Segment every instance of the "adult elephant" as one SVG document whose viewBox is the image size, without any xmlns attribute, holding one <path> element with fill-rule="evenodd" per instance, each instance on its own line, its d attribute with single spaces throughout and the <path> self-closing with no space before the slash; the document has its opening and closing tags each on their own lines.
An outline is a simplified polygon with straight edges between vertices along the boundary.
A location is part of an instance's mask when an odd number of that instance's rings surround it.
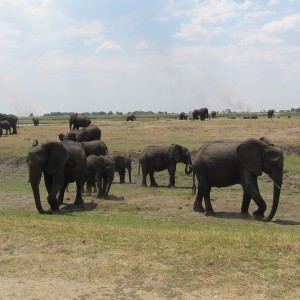
<svg viewBox="0 0 300 300">
<path fill-rule="evenodd" d="M 104 156 L 108 154 L 108 148 L 106 144 L 102 141 L 98 140 L 94 140 L 94 141 L 81 142 L 81 144 L 85 152 L 87 157 L 90 155 L 94 154 L 95 155 L 102 155 Z"/>
<path fill-rule="evenodd" d="M 133 114 L 129 116 L 128 115 L 126 120 L 129 121 L 135 121 L 136 119 L 135 115 Z"/>
<path fill-rule="evenodd" d="M 116 172 L 118 172 L 121 184 L 125 183 L 125 180 L 126 168 L 128 172 L 128 178 L 130 183 L 132 183 L 131 178 L 132 164 L 132 160 L 127 156 L 123 154 L 114 154 L 110 157 L 114 160 L 116 168 Z"/>
<path fill-rule="evenodd" d="M 10 135 L 11 133 L 11 123 L 10 125 L 9 121 L 5 120 L 4 121 L 0 121 L 0 126 L 2 130 L 5 129 L 6 131 L 6 136 L 8 133 L 8 131 Z"/>
<path fill-rule="evenodd" d="M 193 116 L 193 120 L 198 120 L 200 118 L 201 121 L 204 121 L 206 118 L 210 119 L 208 112 L 208 109 L 206 108 L 203 108 L 199 109 L 195 109 L 192 114 Z"/>
<path fill-rule="evenodd" d="M 33 143 L 33 147 L 28 152 L 27 162 L 29 169 L 29 179 L 33 193 L 36 206 L 39 213 L 44 214 L 50 212 L 43 209 L 41 202 L 39 187 L 41 176 L 44 175 L 44 180 L 48 195 L 47 198 L 51 211 L 58 211 L 60 206 L 63 202 L 64 194 L 66 187 L 69 183 L 76 182 L 76 197 L 74 203 L 76 205 L 82 205 L 84 202 L 81 193 L 84 182 L 87 160 L 85 153 L 81 145 L 75 142 L 66 140 L 62 142 L 57 142 L 53 141 L 38 145 L 37 141 Z"/>
<path fill-rule="evenodd" d="M 85 128 L 81 128 L 80 130 L 73 130 L 67 133 L 66 135 L 62 133 L 59 134 L 59 138 L 61 141 L 64 140 L 70 140 L 78 142 L 83 142 L 96 140 L 100 140 L 101 138 L 101 131 L 99 127 L 95 125 L 91 125 Z"/>
<path fill-rule="evenodd" d="M 192 162 L 189 150 L 187 148 L 177 144 L 173 144 L 170 146 L 163 147 L 157 146 L 150 146 L 143 151 L 140 157 L 139 164 L 139 173 L 141 164 L 143 177 L 142 182 L 142 186 L 147 186 L 146 178 L 149 173 L 151 187 L 155 187 L 158 186 L 154 178 L 154 172 L 168 170 L 170 178 L 169 179 L 169 187 L 175 187 L 175 179 L 176 167 L 177 163 L 183 163 L 186 165 L 185 169 L 185 173 L 188 175 L 192 173 Z"/>
<path fill-rule="evenodd" d="M 187 116 L 184 112 L 181 112 L 179 115 L 179 120 L 187 120 L 188 117 Z"/>
<path fill-rule="evenodd" d="M 91 122 L 90 118 L 76 114 L 74 114 L 70 116 L 69 121 L 69 126 L 71 131 L 71 129 L 75 130 L 75 129 L 79 130 L 80 127 L 88 127 L 91 123 Z"/>
<path fill-rule="evenodd" d="M 107 199 L 114 177 L 115 168 L 115 164 L 113 160 L 105 156 L 99 155 L 100 156 L 95 155 L 91 155 L 87 157 L 86 180 L 86 195 L 91 195 L 92 187 L 95 187 L 96 182 L 98 191 L 97 197 Z"/>
<path fill-rule="evenodd" d="M 39 126 L 39 118 L 35 117 L 32 119 L 34 126 Z"/>
<path fill-rule="evenodd" d="M 257 177 L 262 175 L 263 172 L 269 175 L 274 182 L 273 201 L 273 205 L 268 217 L 264 220 L 271 221 L 277 211 L 283 177 L 283 152 L 278 148 L 270 145 L 272 141 L 266 140 L 264 141 L 251 138 L 239 143 L 215 142 L 206 144 L 200 148 L 193 163 L 194 177 L 196 175 L 198 182 L 198 193 L 194 205 L 194 210 L 200 212 L 205 212 L 206 215 L 214 215 L 214 211 L 211 204 L 210 193 L 212 187 L 225 187 L 237 184 L 241 184 L 243 189 L 243 197 L 241 209 L 242 214 L 247 215 L 251 198 L 259 208 L 252 215 L 257 219 L 263 219 L 266 208 L 266 204 L 260 193 L 257 181 Z M 205 209 L 203 207 L 201 202 L 204 197 Z M 195 181 L 193 187 L 195 190 Z"/>
<path fill-rule="evenodd" d="M 267 113 L 268 117 L 269 118 L 273 118 L 274 116 L 274 114 L 275 110 L 269 109 Z"/>
<path fill-rule="evenodd" d="M 18 117 L 12 114 L 6 115 L 8 114 L 1 114 L 0 112 L 0 121 L 4 121 L 5 120 L 9 122 L 13 130 L 12 134 L 17 134 L 17 125 L 19 124 L 18 119 Z"/>
<path fill-rule="evenodd" d="M 211 118 L 213 118 L 211 119 L 216 118 L 217 111 L 216 113 L 216 111 L 212 111 L 211 114 Z"/>
</svg>

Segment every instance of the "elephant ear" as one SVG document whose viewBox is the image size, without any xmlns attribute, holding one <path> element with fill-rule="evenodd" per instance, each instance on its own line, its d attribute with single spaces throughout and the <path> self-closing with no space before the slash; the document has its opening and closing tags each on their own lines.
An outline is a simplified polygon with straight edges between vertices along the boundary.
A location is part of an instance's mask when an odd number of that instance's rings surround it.
<svg viewBox="0 0 300 300">
<path fill-rule="evenodd" d="M 172 146 L 170 148 L 170 157 L 172 158 L 177 162 L 175 163 L 180 163 L 181 161 L 181 157 L 180 146 L 176 144 L 172 144 Z"/>
<path fill-rule="evenodd" d="M 47 173 L 50 174 L 54 174 L 63 169 L 68 157 L 68 153 L 66 149 L 62 143 L 58 142 L 48 142 L 42 145 L 44 149 L 48 152 L 48 156 L 49 158 L 47 164 Z"/>
<path fill-rule="evenodd" d="M 262 158 L 263 146 L 263 142 L 260 141 L 255 139 L 248 139 L 240 144 L 236 149 L 237 157 L 243 168 L 247 170 L 256 176 L 261 176 L 262 174 Z"/>
</svg>

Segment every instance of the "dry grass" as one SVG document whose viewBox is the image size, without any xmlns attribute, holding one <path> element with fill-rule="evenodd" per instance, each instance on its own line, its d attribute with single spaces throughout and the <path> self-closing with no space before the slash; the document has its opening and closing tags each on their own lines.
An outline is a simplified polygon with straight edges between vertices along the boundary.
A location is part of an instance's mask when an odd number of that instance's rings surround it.
<svg viewBox="0 0 300 300">
<path fill-rule="evenodd" d="M 299 211 L 300 174 L 299 163 L 299 148 L 300 118 L 263 119 L 255 120 L 230 120 L 220 119 L 202 122 L 163 120 L 148 122 L 131 122 L 94 120 L 102 130 L 102 136 L 111 152 L 126 152 L 134 158 L 133 184 L 120 185 L 115 183 L 112 188 L 112 200 L 99 200 L 94 197 L 85 198 L 85 209 L 63 208 L 58 215 L 42 216 L 36 212 L 27 178 L 26 156 L 33 139 L 38 138 L 41 143 L 47 140 L 58 140 L 58 133 L 68 131 L 68 124 L 60 123 L 47 126 L 20 128 L 18 136 L 0 137 L 2 154 L 0 161 L 1 178 L 0 187 L 0 222 L 0 299 L 179 299 L 299 299 L 300 238 L 299 233 L 300 220 Z M 260 137 L 264 135 L 293 155 L 285 155 L 285 176 L 281 202 L 274 221 L 270 223 L 241 219 L 239 215 L 242 193 L 240 186 L 223 189 L 214 189 L 212 193 L 213 204 L 217 214 L 217 218 L 208 218 L 192 211 L 191 178 L 184 175 L 183 166 L 179 166 L 177 172 L 177 189 L 167 189 L 167 172 L 161 172 L 156 175 L 160 188 L 154 189 L 141 187 L 137 171 L 138 154 L 148 145 L 178 143 L 188 147 L 193 154 L 204 142 L 216 140 L 242 140 L 248 137 Z M 271 202 L 272 184 L 264 175 L 259 182 L 262 193 L 267 203 Z M 67 202 L 72 203 L 75 189 L 71 184 Z"/>
</svg>

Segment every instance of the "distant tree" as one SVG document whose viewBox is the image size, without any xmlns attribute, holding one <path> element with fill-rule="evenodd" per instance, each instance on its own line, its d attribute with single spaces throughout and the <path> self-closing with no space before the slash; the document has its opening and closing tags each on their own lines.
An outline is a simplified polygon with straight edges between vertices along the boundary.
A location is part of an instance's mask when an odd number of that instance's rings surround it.
<svg viewBox="0 0 300 300">
<path fill-rule="evenodd" d="M 110 112 L 109 110 L 108 115 L 114 115 L 114 114 L 111 110 Z"/>
</svg>

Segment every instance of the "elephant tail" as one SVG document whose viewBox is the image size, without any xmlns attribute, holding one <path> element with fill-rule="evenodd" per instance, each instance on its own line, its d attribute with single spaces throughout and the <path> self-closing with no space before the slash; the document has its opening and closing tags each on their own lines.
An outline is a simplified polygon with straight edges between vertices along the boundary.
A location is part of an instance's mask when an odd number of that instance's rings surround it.
<svg viewBox="0 0 300 300">
<path fill-rule="evenodd" d="M 193 180 L 192 191 L 192 195 L 195 195 L 196 193 L 195 177 L 195 173 L 193 170 Z"/>
</svg>

